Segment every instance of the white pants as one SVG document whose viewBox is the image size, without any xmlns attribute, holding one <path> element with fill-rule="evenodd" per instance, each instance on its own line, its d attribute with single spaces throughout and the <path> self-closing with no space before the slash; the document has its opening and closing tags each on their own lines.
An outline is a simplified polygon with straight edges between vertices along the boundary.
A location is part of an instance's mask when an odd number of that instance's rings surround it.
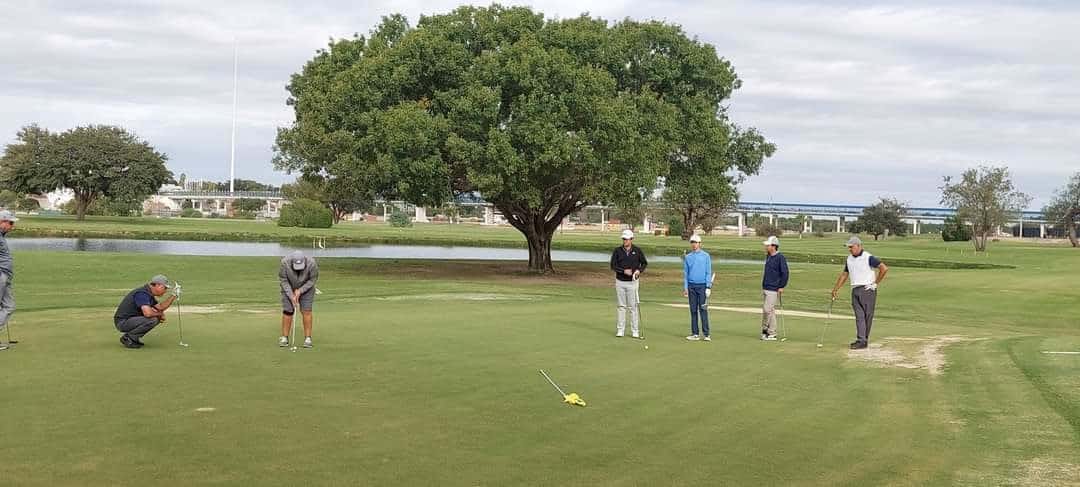
<svg viewBox="0 0 1080 487">
<path fill-rule="evenodd" d="M 617 310 L 617 334 L 622 335 L 625 333 L 626 311 L 629 310 L 631 317 L 631 331 L 634 336 L 639 335 L 639 294 L 638 296 L 639 285 L 638 281 L 624 281 L 616 280 Z"/>
</svg>

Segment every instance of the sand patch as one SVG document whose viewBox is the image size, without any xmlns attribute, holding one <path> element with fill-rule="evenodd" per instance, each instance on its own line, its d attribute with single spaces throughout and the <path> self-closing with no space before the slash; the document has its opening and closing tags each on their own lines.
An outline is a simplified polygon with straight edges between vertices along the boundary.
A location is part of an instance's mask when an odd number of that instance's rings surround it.
<svg viewBox="0 0 1080 487">
<path fill-rule="evenodd" d="M 926 370 L 930 376 L 938 376 L 943 373 L 947 364 L 944 349 L 948 345 L 960 342 L 984 340 L 980 339 L 958 336 L 938 336 L 934 337 L 887 337 L 878 342 L 872 343 L 868 349 L 860 350 L 848 350 L 847 355 L 848 359 L 869 363 L 876 366 Z"/>
<path fill-rule="evenodd" d="M 208 412 L 212 412 L 216 410 L 216 408 L 212 407 L 201 407 L 194 410 L 197 412 L 204 413 Z"/>
<path fill-rule="evenodd" d="M 226 310 L 223 306 L 209 305 L 182 305 L 180 309 L 182 313 L 203 314 L 209 314 L 226 312 Z"/>
<path fill-rule="evenodd" d="M 401 301 L 412 300 L 435 301 L 531 301 L 541 299 L 540 295 L 510 294 L 486 293 L 435 293 L 431 294 L 403 295 L 378 297 L 374 299 L 385 301 Z"/>
<path fill-rule="evenodd" d="M 820 319 L 829 319 L 829 315 L 824 313 L 789 310 L 777 310 L 777 315 Z M 751 314 L 762 314 L 762 308 L 742 307 L 731 307 L 710 305 L 708 310 L 715 310 Z M 839 320 L 854 320 L 854 317 L 849 315 L 840 315 L 833 313 L 831 319 Z M 689 304 L 664 304 L 664 306 L 670 307 L 687 309 Z"/>
<path fill-rule="evenodd" d="M 1019 485 L 1044 486 L 1052 485 L 1057 486 L 1080 486 L 1080 466 L 1073 464 L 1042 459 L 1035 459 L 1023 464 L 1023 476 L 1019 481 Z"/>
</svg>

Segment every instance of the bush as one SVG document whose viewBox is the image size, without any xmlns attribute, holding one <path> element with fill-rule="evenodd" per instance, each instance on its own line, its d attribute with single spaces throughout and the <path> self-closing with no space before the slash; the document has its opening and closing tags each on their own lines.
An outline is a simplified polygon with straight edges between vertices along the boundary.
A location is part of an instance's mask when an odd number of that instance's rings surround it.
<svg viewBox="0 0 1080 487">
<path fill-rule="evenodd" d="M 181 217 L 188 218 L 202 218 L 203 214 L 199 211 L 189 207 L 185 208 L 181 211 Z"/>
<path fill-rule="evenodd" d="M 948 242 L 963 241 L 967 241 L 971 240 L 973 236 L 970 227 L 966 225 L 956 216 L 950 216 L 945 219 L 942 227 L 941 234 L 944 241 Z"/>
<path fill-rule="evenodd" d="M 684 233 L 685 227 L 682 217 L 673 216 L 668 222 L 668 236 L 680 236 Z"/>
<path fill-rule="evenodd" d="M 818 238 L 824 238 L 825 236 L 825 232 L 822 230 L 817 230 L 813 232 L 813 235 Z"/>
<path fill-rule="evenodd" d="M 26 212 L 35 211 L 41 209 L 39 201 L 33 198 L 28 197 L 21 199 L 18 203 L 18 210 Z"/>
<path fill-rule="evenodd" d="M 783 230 L 779 226 L 765 222 L 758 224 L 755 228 L 755 232 L 757 236 L 761 237 L 765 237 L 774 236 L 779 237 L 783 235 Z"/>
<path fill-rule="evenodd" d="M 0 208 L 5 208 L 10 209 L 16 207 L 19 203 L 21 199 L 20 195 L 10 190 L 2 190 L 0 193 Z"/>
<path fill-rule="evenodd" d="M 332 215 L 329 209 L 324 206 L 319 202 L 307 199 L 298 199 L 282 207 L 278 221 L 278 226 L 285 227 L 320 228 L 330 228 L 333 222 Z"/>
<path fill-rule="evenodd" d="M 390 217 L 390 223 L 392 227 L 403 228 L 412 226 L 412 223 L 408 216 L 404 213 L 395 211 Z"/>
</svg>

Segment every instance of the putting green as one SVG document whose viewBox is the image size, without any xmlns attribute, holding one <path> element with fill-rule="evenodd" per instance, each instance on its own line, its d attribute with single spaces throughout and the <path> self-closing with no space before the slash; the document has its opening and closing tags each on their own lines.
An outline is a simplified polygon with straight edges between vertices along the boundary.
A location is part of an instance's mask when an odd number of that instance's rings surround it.
<svg viewBox="0 0 1080 487">
<path fill-rule="evenodd" d="M 1080 254 L 1067 248 L 1000 244 L 987 259 L 1017 265 L 1016 269 L 954 271 L 894 268 L 881 292 L 873 340 L 885 359 L 848 354 L 853 324 L 834 319 L 822 350 L 815 347 L 824 320 L 789 315 L 789 342 L 757 341 L 758 315 L 714 310 L 712 343 L 687 343 L 686 310 L 665 305 L 681 301 L 680 268 L 654 265 L 642 283 L 648 353 L 639 340 L 615 339 L 611 280 L 604 264 L 561 264 L 558 277 L 527 277 L 516 263 L 401 262 L 323 259 L 313 349 L 291 353 L 277 347 L 277 258 L 158 257 L 120 254 L 17 253 L 15 336 L 22 342 L 0 356 L 3 379 L 0 457 L 4 485 L 557 485 L 1076 485 L 1080 476 L 1080 356 L 1042 354 L 1042 350 L 1080 351 L 1079 305 L 1074 288 Z M 122 293 L 159 270 L 184 283 L 186 349 L 177 346 L 176 316 L 146 337 L 144 350 L 123 350 L 109 318 Z M 791 311 L 823 312 L 837 266 L 797 264 L 784 305 Z M 720 267 L 713 304 L 741 308 L 758 305 L 759 268 L 744 265 Z M 887 262 L 890 254 L 911 257 L 943 251 L 944 244 L 913 240 L 868 247 Z M 537 371 L 542 368 L 589 404 L 583 408 L 568 407 Z M 834 242 L 791 240 L 790 249 L 838 253 Z M 850 312 L 843 297 L 836 310 Z M 750 245 L 732 238 L 725 246 Z"/>
</svg>

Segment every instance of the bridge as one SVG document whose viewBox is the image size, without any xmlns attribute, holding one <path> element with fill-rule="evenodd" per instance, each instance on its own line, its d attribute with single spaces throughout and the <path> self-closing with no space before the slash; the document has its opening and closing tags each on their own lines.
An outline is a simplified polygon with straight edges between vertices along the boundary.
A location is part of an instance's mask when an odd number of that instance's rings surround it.
<svg viewBox="0 0 1080 487">
<path fill-rule="evenodd" d="M 813 232 L 814 222 L 835 221 L 835 231 L 841 233 L 845 231 L 848 220 L 856 220 L 864 211 L 866 205 L 855 205 L 740 201 L 727 215 L 737 218 L 740 237 L 749 231 L 747 224 L 750 215 L 767 216 L 772 224 L 780 217 L 803 216 L 803 232 Z M 287 198 L 279 191 L 209 191 L 161 190 L 153 197 L 176 202 L 177 210 L 182 201 L 189 201 L 196 210 L 227 212 L 231 202 L 240 199 L 258 199 L 268 202 L 263 211 L 266 217 L 275 217 L 281 205 L 287 202 Z M 912 234 L 920 235 L 923 222 L 941 222 L 958 214 L 954 208 L 913 207 L 906 210 L 901 219 L 912 226 Z M 484 224 L 497 224 L 501 216 L 491 203 L 486 202 L 478 193 L 467 193 L 454 198 L 457 206 L 484 207 Z M 1040 211 L 1027 210 L 1020 213 L 1017 222 L 1023 235 L 1024 225 L 1039 225 L 1040 237 L 1046 237 L 1047 225 L 1053 223 L 1046 220 Z M 606 224 L 608 214 L 616 208 L 609 205 L 588 205 L 585 209 L 601 211 L 602 225 Z M 646 205 L 646 215 L 642 223 L 647 231 L 655 225 L 649 218 L 648 210 L 667 209 L 660 204 L 654 203 Z M 388 208 L 394 206 L 402 207 L 413 206 L 406 202 L 377 200 L 375 204 L 384 206 L 384 217 L 388 216 Z M 427 222 L 426 208 L 417 206 L 415 210 L 415 221 Z"/>
</svg>

